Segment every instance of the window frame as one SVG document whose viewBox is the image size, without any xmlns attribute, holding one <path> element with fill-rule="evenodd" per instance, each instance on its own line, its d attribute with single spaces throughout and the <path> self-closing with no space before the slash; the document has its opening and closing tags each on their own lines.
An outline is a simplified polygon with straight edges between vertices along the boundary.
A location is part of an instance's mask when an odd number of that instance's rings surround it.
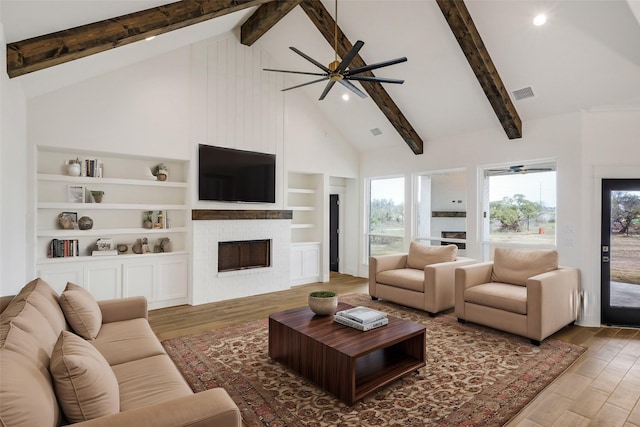
<svg viewBox="0 0 640 427">
<path fill-rule="evenodd" d="M 407 192 L 407 177 L 403 174 L 392 174 L 394 175 L 377 176 L 365 178 L 365 196 L 364 203 L 365 207 L 364 212 L 365 217 L 363 222 L 364 224 L 364 254 L 365 258 L 364 263 L 368 264 L 369 257 L 371 256 L 371 237 L 375 236 L 395 238 L 401 240 L 401 246 L 404 248 L 408 247 L 407 240 L 407 234 L 411 232 L 411 227 L 407 228 L 408 209 L 406 200 Z M 403 180 L 403 215 L 404 219 L 403 224 L 403 232 L 402 236 L 391 235 L 382 233 L 372 233 L 370 221 L 371 217 L 371 185 L 373 181 L 376 181 L 390 179 L 396 179 L 401 177 Z"/>
</svg>

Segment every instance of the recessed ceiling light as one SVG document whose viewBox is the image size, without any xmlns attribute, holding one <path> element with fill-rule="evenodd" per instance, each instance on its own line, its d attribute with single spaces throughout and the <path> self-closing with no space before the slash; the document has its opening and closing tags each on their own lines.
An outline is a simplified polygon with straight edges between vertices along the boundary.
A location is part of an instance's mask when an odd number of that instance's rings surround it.
<svg viewBox="0 0 640 427">
<path fill-rule="evenodd" d="M 546 15 L 541 13 L 541 14 L 536 15 L 533 20 L 533 24 L 536 26 L 541 26 L 545 24 L 547 20 L 547 16 Z"/>
<path fill-rule="evenodd" d="M 342 95 L 342 99 L 345 101 L 348 101 L 349 99 L 349 94 L 345 93 Z"/>
<path fill-rule="evenodd" d="M 156 37 L 154 36 L 150 36 L 144 39 L 147 41 L 150 41 L 154 39 Z"/>
</svg>

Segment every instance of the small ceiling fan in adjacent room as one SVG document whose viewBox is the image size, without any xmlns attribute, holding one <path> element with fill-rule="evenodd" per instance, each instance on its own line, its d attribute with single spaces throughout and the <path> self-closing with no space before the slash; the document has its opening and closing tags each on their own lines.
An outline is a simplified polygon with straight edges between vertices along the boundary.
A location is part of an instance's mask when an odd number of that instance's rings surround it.
<svg viewBox="0 0 640 427">
<path fill-rule="evenodd" d="M 329 80 L 319 99 L 323 100 L 336 82 L 338 82 L 362 98 L 366 98 L 368 96 L 350 81 L 364 81 L 384 83 L 403 84 L 404 80 L 377 77 L 361 75 L 363 73 L 384 67 L 407 61 L 407 57 L 402 57 L 378 63 L 350 69 L 349 66 L 365 43 L 359 39 L 352 48 L 342 60 L 338 62 L 338 51 L 337 47 L 338 41 L 337 16 L 337 0 L 335 1 L 335 38 L 334 47 L 335 57 L 333 62 L 326 66 L 310 57 L 294 47 L 289 48 L 319 68 L 323 72 L 307 72 L 272 69 L 262 69 L 265 71 L 270 71 L 297 74 L 316 76 L 321 76 L 318 79 L 294 86 L 283 89 L 285 91 L 305 86 L 327 80 Z"/>
<path fill-rule="evenodd" d="M 528 167 L 524 165 L 514 165 L 507 168 L 499 169 L 490 169 L 487 171 L 489 175 L 493 176 L 502 175 L 519 174 L 523 174 L 533 172 L 546 172 L 556 170 L 551 167 L 535 167 L 541 165 L 534 165 L 534 167 Z"/>
</svg>

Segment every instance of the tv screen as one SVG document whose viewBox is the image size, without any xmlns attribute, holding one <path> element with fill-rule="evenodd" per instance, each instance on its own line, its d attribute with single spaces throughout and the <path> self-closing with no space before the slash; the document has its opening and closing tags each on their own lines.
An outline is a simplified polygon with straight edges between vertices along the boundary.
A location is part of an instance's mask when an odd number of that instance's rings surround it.
<svg viewBox="0 0 640 427">
<path fill-rule="evenodd" d="M 270 154 L 199 144 L 199 199 L 216 201 L 237 202 L 275 203 L 275 154 Z"/>
</svg>

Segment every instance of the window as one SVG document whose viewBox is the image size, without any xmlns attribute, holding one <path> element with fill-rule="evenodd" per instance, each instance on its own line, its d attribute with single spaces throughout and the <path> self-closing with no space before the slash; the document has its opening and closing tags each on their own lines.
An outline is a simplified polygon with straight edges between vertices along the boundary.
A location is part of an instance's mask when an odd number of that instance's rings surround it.
<svg viewBox="0 0 640 427">
<path fill-rule="evenodd" d="M 415 222 L 416 240 L 425 242 L 432 245 L 442 245 L 454 243 L 461 249 L 466 249 L 466 171 L 453 171 L 426 173 L 417 175 L 415 182 Z"/>
<path fill-rule="evenodd" d="M 484 235 L 488 237 L 488 243 L 499 243 L 533 245 L 555 245 L 556 237 L 556 163 L 536 164 L 499 167 L 484 170 L 485 182 Z"/>
<path fill-rule="evenodd" d="M 368 233 L 369 255 L 374 256 L 402 252 L 404 248 L 404 236 L 405 232 L 404 219 L 405 215 L 404 207 L 405 182 L 404 177 L 373 179 L 369 180 L 369 222 Z"/>
</svg>

